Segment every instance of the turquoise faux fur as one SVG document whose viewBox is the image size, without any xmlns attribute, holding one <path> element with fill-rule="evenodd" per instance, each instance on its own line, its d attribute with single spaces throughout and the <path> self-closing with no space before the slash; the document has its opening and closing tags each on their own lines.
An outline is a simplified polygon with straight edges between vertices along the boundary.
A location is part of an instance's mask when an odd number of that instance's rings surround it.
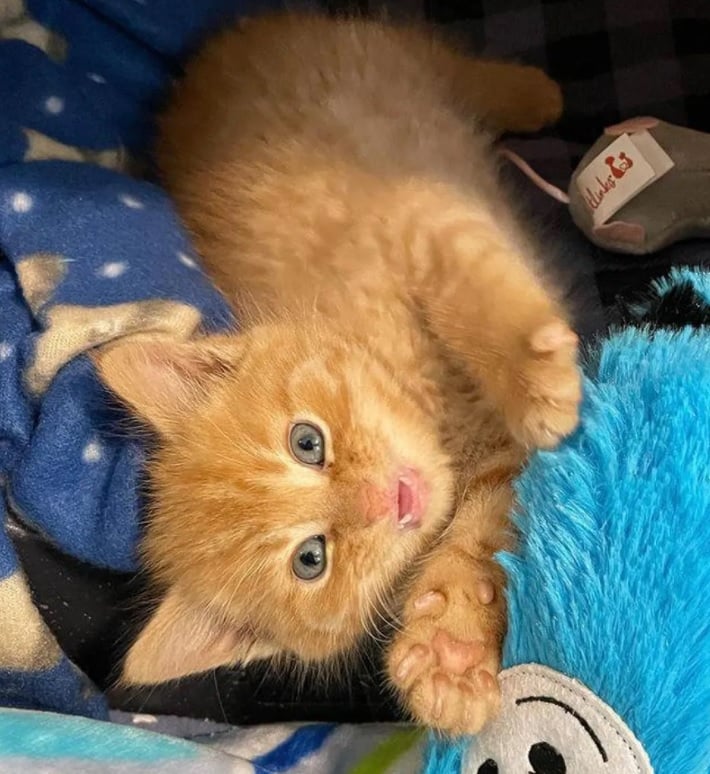
<svg viewBox="0 0 710 774">
<path fill-rule="evenodd" d="M 504 665 L 539 663 L 582 682 L 621 717 L 645 749 L 656 774 L 708 774 L 710 770 L 710 327 L 671 329 L 629 327 L 612 335 L 598 346 L 588 364 L 581 429 L 558 450 L 537 454 L 518 483 L 520 553 L 500 557 L 509 577 L 509 630 L 504 653 Z M 461 769 L 468 745 L 432 739 L 427 770 L 431 774 L 478 773 L 478 768 Z M 690 282 L 701 299 L 710 302 L 710 274 L 679 271 L 655 287 L 657 299 L 674 286 Z M 489 761 L 487 772 L 528 774 L 528 770 L 493 769 Z"/>
</svg>

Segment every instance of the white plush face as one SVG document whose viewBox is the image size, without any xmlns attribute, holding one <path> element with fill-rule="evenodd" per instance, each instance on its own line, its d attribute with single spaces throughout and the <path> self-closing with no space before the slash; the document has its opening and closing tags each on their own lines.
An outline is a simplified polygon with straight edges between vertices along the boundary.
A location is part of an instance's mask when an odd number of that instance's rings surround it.
<svg viewBox="0 0 710 774">
<path fill-rule="evenodd" d="M 632 732 L 614 711 L 582 684 L 546 667 L 532 664 L 513 667 L 501 673 L 502 709 L 498 719 L 472 742 L 463 765 L 464 774 L 652 774 L 653 770 L 645 750 Z"/>
</svg>

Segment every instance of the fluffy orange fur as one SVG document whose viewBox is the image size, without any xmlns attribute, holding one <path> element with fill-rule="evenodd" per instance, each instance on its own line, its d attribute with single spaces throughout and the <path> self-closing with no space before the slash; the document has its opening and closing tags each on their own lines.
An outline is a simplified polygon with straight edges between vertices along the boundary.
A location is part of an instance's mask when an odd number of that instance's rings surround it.
<svg viewBox="0 0 710 774">
<path fill-rule="evenodd" d="M 551 446 L 576 426 L 580 389 L 575 340 L 560 302 L 535 269 L 539 248 L 521 226 L 499 186 L 491 139 L 499 130 L 533 131 L 559 117 L 560 89 L 539 70 L 514 64 L 468 59 L 427 33 L 370 21 L 279 15 L 249 20 L 210 41 L 190 65 L 162 121 L 158 159 L 161 172 L 215 282 L 249 323 L 242 332 L 190 342 L 127 340 L 104 351 L 97 358 L 103 380 L 160 435 L 150 470 L 153 503 L 144 545 L 145 562 L 166 595 L 128 655 L 123 673 L 128 683 L 156 682 L 229 663 L 287 653 L 319 663 L 356 646 L 382 600 L 401 599 L 400 626 L 386 658 L 389 678 L 415 719 L 452 732 L 476 732 L 497 708 L 499 652 L 505 617 L 501 575 L 492 554 L 510 544 L 510 483 L 529 446 Z M 326 453 L 322 467 L 301 463 L 289 447 L 289 428 L 302 421 L 321 428 Z M 325 537 L 326 571 L 313 581 L 300 580 L 293 572 L 294 551 L 315 534 Z M 418 519 L 402 518 L 413 493 L 422 500 Z"/>
</svg>

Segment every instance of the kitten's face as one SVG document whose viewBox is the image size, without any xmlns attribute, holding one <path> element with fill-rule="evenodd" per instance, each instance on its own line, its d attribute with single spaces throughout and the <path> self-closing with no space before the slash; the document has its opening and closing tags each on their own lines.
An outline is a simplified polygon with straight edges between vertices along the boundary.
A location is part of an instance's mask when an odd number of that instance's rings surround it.
<svg viewBox="0 0 710 774">
<path fill-rule="evenodd" d="M 389 593 L 395 580 L 441 529 L 451 505 L 452 478 L 434 423 L 406 387 L 406 378 L 391 374 L 368 350 L 351 340 L 303 329 L 263 326 L 237 337 L 219 339 L 219 362 L 194 396 L 185 401 L 185 379 L 180 375 L 181 406 L 167 409 L 170 398 L 159 399 L 163 416 L 150 418 L 161 432 L 163 442 L 151 467 L 154 506 L 144 546 L 147 564 L 167 583 L 172 601 L 149 625 L 164 642 L 180 618 L 191 621 L 192 630 L 214 627 L 207 640 L 217 640 L 219 652 L 236 650 L 222 662 L 287 651 L 307 660 L 320 660 L 353 646 L 367 626 L 378 600 Z M 130 366 L 115 361 L 127 344 L 105 354 L 99 364 L 105 381 L 145 416 L 149 413 L 111 375 Z M 135 671 L 140 682 L 166 678 L 159 667 L 151 680 L 143 659 Z M 184 629 L 181 637 L 195 636 Z"/>
</svg>

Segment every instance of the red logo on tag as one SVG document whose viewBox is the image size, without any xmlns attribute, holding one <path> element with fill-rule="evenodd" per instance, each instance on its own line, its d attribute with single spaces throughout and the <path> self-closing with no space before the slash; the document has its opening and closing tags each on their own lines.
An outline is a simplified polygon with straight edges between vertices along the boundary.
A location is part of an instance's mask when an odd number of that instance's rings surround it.
<svg viewBox="0 0 710 774">
<path fill-rule="evenodd" d="M 576 185 L 578 192 L 589 209 L 594 226 L 599 226 L 606 222 L 629 201 L 670 170 L 674 163 L 663 149 L 648 132 L 638 132 L 632 138 L 624 133 L 608 145 L 585 166 L 577 176 Z"/>
<path fill-rule="evenodd" d="M 609 156 L 605 159 L 605 163 L 609 166 L 611 172 L 614 178 L 620 179 L 624 176 L 625 172 L 633 166 L 633 161 L 624 151 L 620 152 L 618 157 L 619 161 L 618 166 L 613 165 L 616 160 L 614 156 Z"/>
<path fill-rule="evenodd" d="M 599 188 L 593 190 L 588 187 L 585 190 L 585 200 L 592 210 L 596 210 L 601 204 L 608 193 L 616 187 L 616 180 L 623 178 L 627 171 L 633 167 L 633 159 L 623 151 L 619 153 L 618 157 L 611 155 L 605 158 L 604 163 L 609 167 L 610 173 L 603 181 L 599 176 L 594 176 Z"/>
</svg>

